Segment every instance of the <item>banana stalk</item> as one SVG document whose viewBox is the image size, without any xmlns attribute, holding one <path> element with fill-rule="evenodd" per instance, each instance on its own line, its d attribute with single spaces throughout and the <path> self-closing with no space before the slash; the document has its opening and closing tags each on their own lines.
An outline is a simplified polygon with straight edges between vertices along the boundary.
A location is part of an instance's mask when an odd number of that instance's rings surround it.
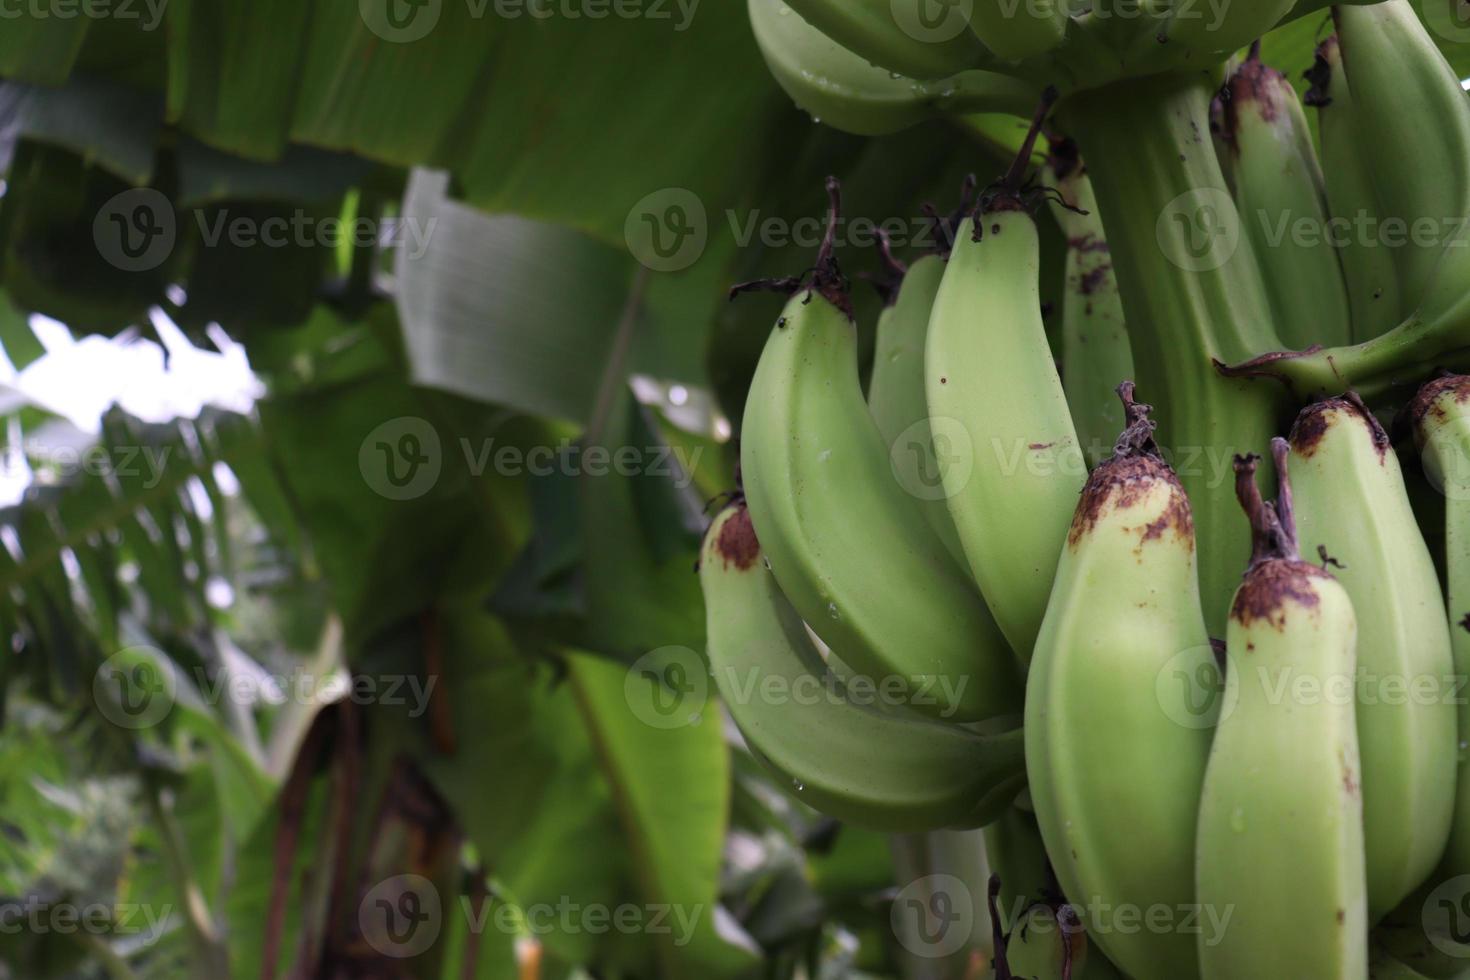
<svg viewBox="0 0 1470 980">
<path fill-rule="evenodd" d="M 1158 408 L 1160 442 L 1170 454 L 1193 507 L 1201 560 L 1201 590 L 1206 619 L 1214 635 L 1221 634 L 1238 569 L 1248 557 L 1248 528 L 1232 496 L 1228 473 L 1231 456 L 1265 446 L 1284 411 L 1285 394 L 1279 385 L 1220 377 L 1212 362 L 1230 363 L 1279 347 L 1254 250 L 1245 236 L 1209 136 L 1209 105 L 1217 83 L 1209 73 L 1194 72 L 1130 81 L 1071 97 L 1059 107 L 1063 122 L 1078 141 L 1098 200 L 1122 295 L 1138 382 Z"/>
</svg>

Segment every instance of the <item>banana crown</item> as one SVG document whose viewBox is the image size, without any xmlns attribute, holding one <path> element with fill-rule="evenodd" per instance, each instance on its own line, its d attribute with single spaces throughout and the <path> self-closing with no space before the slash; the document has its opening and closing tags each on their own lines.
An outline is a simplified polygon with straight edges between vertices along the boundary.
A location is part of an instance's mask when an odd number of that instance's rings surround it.
<svg viewBox="0 0 1470 980">
<path fill-rule="evenodd" d="M 1125 381 L 1119 388 L 1128 423 L 1111 456 L 1093 470 L 1084 486 L 1067 538 L 1068 547 L 1075 550 L 1084 537 L 1095 532 L 1101 522 L 1108 518 L 1139 519 L 1140 523 L 1130 524 L 1127 529 L 1138 533 L 1140 544 L 1174 535 L 1192 550 L 1194 541 L 1193 519 L 1187 496 L 1177 476 L 1162 456 L 1153 435 L 1156 425 L 1149 417 L 1151 407 L 1134 401 L 1134 383 Z M 1166 492 L 1161 498 L 1160 487 Z"/>
<path fill-rule="evenodd" d="M 1278 498 L 1274 501 L 1264 501 L 1255 480 L 1258 457 L 1253 454 L 1235 457 L 1236 495 L 1250 522 L 1252 533 L 1252 555 L 1241 585 L 1235 594 L 1230 613 L 1231 620 L 1244 627 L 1260 622 L 1278 630 L 1284 630 L 1291 606 L 1315 612 L 1321 604 L 1320 584 L 1323 580 L 1335 582 L 1335 578 L 1323 569 L 1300 559 L 1287 463 L 1290 446 L 1285 439 L 1275 438 L 1271 444 L 1278 475 Z"/>
</svg>

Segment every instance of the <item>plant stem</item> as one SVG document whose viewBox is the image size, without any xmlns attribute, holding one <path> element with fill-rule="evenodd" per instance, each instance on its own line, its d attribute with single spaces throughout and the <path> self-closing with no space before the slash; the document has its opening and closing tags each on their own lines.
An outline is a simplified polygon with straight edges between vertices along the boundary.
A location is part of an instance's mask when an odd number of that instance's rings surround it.
<svg viewBox="0 0 1470 980">
<path fill-rule="evenodd" d="M 1264 453 L 1286 407 L 1285 388 L 1272 382 L 1222 377 L 1213 366 L 1216 360 L 1230 363 L 1279 346 L 1256 257 L 1242 228 L 1210 138 L 1208 111 L 1217 80 L 1208 72 L 1187 72 L 1130 80 L 1068 98 L 1058 109 L 1063 125 L 1078 141 L 1096 195 L 1121 292 L 1141 399 L 1158 407 L 1159 437 L 1191 500 L 1200 554 L 1201 592 L 1207 624 L 1221 636 L 1230 599 L 1250 554 L 1250 531 L 1235 501 L 1231 463 L 1235 454 Z"/>
</svg>

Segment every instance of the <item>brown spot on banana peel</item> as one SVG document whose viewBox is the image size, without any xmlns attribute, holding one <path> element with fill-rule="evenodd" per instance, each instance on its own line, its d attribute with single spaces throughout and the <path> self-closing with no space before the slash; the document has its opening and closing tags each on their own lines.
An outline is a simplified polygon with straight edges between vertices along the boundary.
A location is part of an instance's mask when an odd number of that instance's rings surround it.
<svg viewBox="0 0 1470 980">
<path fill-rule="evenodd" d="M 1308 81 L 1309 87 L 1302 98 L 1304 105 L 1322 109 L 1330 105 L 1332 100 L 1329 94 L 1332 76 L 1331 55 L 1338 46 L 1337 37 L 1333 35 L 1320 43 L 1315 50 L 1313 65 L 1303 73 L 1303 78 Z"/>
<path fill-rule="evenodd" d="M 760 545 L 747 508 L 742 502 L 733 505 L 734 513 L 722 526 L 713 546 L 713 554 L 722 559 L 726 567 L 733 565 L 739 570 L 749 570 L 760 557 Z"/>
<path fill-rule="evenodd" d="M 1332 578 L 1316 565 L 1296 559 L 1277 558 L 1264 561 L 1248 572 L 1236 594 L 1230 616 L 1243 627 L 1262 621 L 1279 631 L 1284 629 L 1287 601 L 1307 609 L 1314 609 L 1321 603 L 1314 580 Z"/>
<path fill-rule="evenodd" d="M 1128 423 L 1111 456 L 1096 467 L 1086 481 L 1068 535 L 1068 546 L 1075 548 L 1085 534 L 1091 532 L 1108 509 L 1126 510 L 1142 503 L 1160 483 L 1168 486 L 1170 497 L 1161 514 L 1141 527 L 1140 544 L 1162 538 L 1171 529 L 1193 549 L 1194 529 L 1188 498 L 1176 474 L 1163 458 L 1153 438 L 1154 423 L 1149 418 L 1150 407 L 1136 403 L 1133 397 L 1134 385 L 1129 381 L 1118 387 Z"/>
<path fill-rule="evenodd" d="M 1368 425 L 1372 441 L 1382 463 L 1392 443 L 1386 430 L 1356 393 L 1351 391 L 1341 397 L 1325 399 L 1307 406 L 1298 416 L 1290 432 L 1290 442 L 1292 449 L 1304 458 L 1310 458 L 1314 454 L 1339 413 L 1358 416 Z"/>
<path fill-rule="evenodd" d="M 1453 392 L 1455 403 L 1463 405 L 1470 401 L 1470 376 L 1449 374 L 1430 381 L 1421 387 L 1409 404 L 1408 413 L 1411 421 L 1417 433 L 1425 420 L 1432 414 L 1435 421 L 1442 422 L 1447 420 L 1447 415 L 1442 404 L 1442 397 Z"/>
<path fill-rule="evenodd" d="M 1260 60 L 1258 45 L 1253 47 L 1249 56 L 1228 79 L 1224 88 L 1222 137 L 1238 151 L 1236 140 L 1242 112 L 1248 106 L 1255 106 L 1257 114 L 1266 122 L 1274 121 L 1280 112 L 1278 86 L 1289 84 L 1282 74 Z"/>
</svg>

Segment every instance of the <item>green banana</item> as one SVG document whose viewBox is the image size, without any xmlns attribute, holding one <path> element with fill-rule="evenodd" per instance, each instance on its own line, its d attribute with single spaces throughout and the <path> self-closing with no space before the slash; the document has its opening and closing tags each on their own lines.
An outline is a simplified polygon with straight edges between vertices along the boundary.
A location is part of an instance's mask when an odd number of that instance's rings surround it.
<svg viewBox="0 0 1470 980">
<path fill-rule="evenodd" d="M 1304 113 L 1294 88 L 1283 75 L 1261 62 L 1258 44 L 1229 77 L 1225 91 L 1223 136 L 1229 148 L 1235 200 L 1246 235 L 1251 238 L 1280 340 L 1293 349 L 1349 343 L 1351 336 L 1351 308 L 1339 258 L 1330 236 L 1323 178 Z"/>
<path fill-rule="evenodd" d="M 1066 0 L 978 0 L 973 5 L 969 23 L 987 50 L 1003 61 L 1016 62 L 1037 57 L 1057 48 L 1064 40 L 1069 22 Z"/>
<path fill-rule="evenodd" d="M 1132 355 L 1111 255 L 1086 169 L 1072 141 L 1063 139 L 1050 141 L 1047 174 L 1060 199 L 1051 201 L 1051 212 L 1068 240 L 1062 311 L 1062 376 L 1064 392 L 1080 442 L 1089 465 L 1096 465 L 1109 453 L 1114 435 L 1124 427 L 1123 412 L 1115 392 L 1118 384 L 1134 376 Z"/>
<path fill-rule="evenodd" d="M 1012 77 L 982 70 L 966 71 L 936 80 L 922 81 L 898 75 L 855 54 L 802 19 L 782 0 L 748 0 L 748 11 L 754 36 L 773 77 L 799 107 L 821 122 L 857 135 L 880 135 L 900 131 L 934 116 L 951 112 L 1028 112 L 1038 96 L 1034 87 Z"/>
<path fill-rule="evenodd" d="M 1470 674 L 1470 570 L 1470 378 L 1454 375 L 1434 380 L 1422 388 L 1410 406 L 1416 442 L 1431 482 L 1444 495 L 1447 608 L 1456 682 L 1462 686 Z M 1451 875 L 1470 874 L 1470 752 L 1465 751 L 1470 732 L 1470 698 L 1460 689 L 1455 811 L 1448 845 L 1444 853 L 1443 871 Z"/>
<path fill-rule="evenodd" d="M 1376 921 L 1400 902 L 1435 868 L 1449 834 L 1454 801 L 1457 723 L 1449 682 L 1454 669 L 1443 597 L 1431 555 L 1419 531 L 1387 433 L 1356 395 L 1312 404 L 1300 414 L 1290 434 L 1291 460 L 1299 541 L 1308 554 L 1321 553 L 1340 563 L 1334 574 L 1351 599 L 1358 620 L 1356 720 L 1362 772 L 1362 804 L 1370 918 Z"/>
<path fill-rule="evenodd" d="M 827 674 L 798 614 L 785 599 L 768 567 L 746 504 L 737 501 L 716 516 L 703 544 L 699 572 L 706 603 L 708 649 L 712 673 L 727 707 L 753 752 L 792 786 L 798 798 L 833 817 L 880 830 L 912 832 L 947 826 L 974 826 L 988 822 L 1008 806 L 1023 780 L 1022 735 L 1017 731 L 980 736 L 961 727 L 879 712 L 847 692 Z"/>
<path fill-rule="evenodd" d="M 889 452 L 894 474 L 902 487 L 920 498 L 928 523 L 967 577 L 970 572 L 954 524 L 944 500 L 940 471 L 941 461 L 936 454 L 925 397 L 924 366 L 925 341 L 931 311 L 945 270 L 945 261 L 940 255 L 926 255 L 905 269 L 891 258 L 885 242 L 884 256 L 902 279 L 888 290 L 888 299 L 877 326 L 873 367 L 868 388 L 868 405 Z"/>
<path fill-rule="evenodd" d="M 1051 588 L 1057 560 L 1086 467 L 1042 320 L 1039 292 L 1039 242 L 1034 219 L 1013 194 L 1004 191 L 961 223 L 931 316 L 925 359 L 927 401 L 937 443 L 941 431 L 950 436 L 952 455 L 941 473 L 947 502 L 974 577 L 1007 640 L 1024 662 L 1029 660 Z M 1005 186 L 1019 187 L 1018 173 L 1032 154 L 1035 126 Z"/>
<path fill-rule="evenodd" d="M 1281 486 L 1275 505 L 1263 502 L 1254 478 L 1255 457 L 1236 458 L 1237 492 L 1252 525 L 1253 556 L 1231 607 L 1227 636 L 1226 691 L 1201 794 L 1196 879 L 1201 906 L 1232 912 L 1228 927 L 1211 941 L 1201 934 L 1199 957 L 1203 980 L 1294 978 L 1361 980 L 1367 976 L 1367 907 L 1357 741 L 1351 697 L 1297 697 L 1277 685 L 1304 679 L 1326 690 L 1352 683 L 1357 626 L 1348 592 L 1326 570 L 1300 560 L 1296 543 L 1284 439 L 1272 441 Z"/>
<path fill-rule="evenodd" d="M 1168 6 L 1163 23 L 1153 38 L 1169 55 L 1174 64 L 1205 65 L 1211 60 L 1220 61 L 1265 34 L 1290 13 L 1295 0 L 1241 0 L 1220 4 L 1201 3 L 1196 0 L 1173 0 Z"/>
<path fill-rule="evenodd" d="M 1008 930 L 1015 928 L 1022 912 L 1034 904 L 1048 898 L 1054 889 L 1049 883 L 1051 876 L 1050 866 L 1035 815 L 1012 806 L 982 830 L 993 874 L 999 879 L 1000 891 L 998 896 L 1001 925 Z"/>
<path fill-rule="evenodd" d="M 1184 490 L 1154 444 L 1147 406 L 1133 404 L 1131 383 L 1120 386 L 1130 422 L 1113 455 L 1090 475 L 1067 537 L 1028 678 L 1025 725 L 1028 784 L 1046 847 L 1065 896 L 1086 910 L 1083 920 L 1108 958 L 1136 980 L 1178 980 L 1197 975 L 1195 937 L 1186 930 L 1127 930 L 1096 919 L 1106 909 L 1187 908 L 1194 900 L 1194 835 L 1216 703 L 1212 696 L 1201 705 L 1191 697 L 1192 684 L 1174 685 L 1172 677 L 1206 678 L 1206 692 L 1219 692 L 1215 662 L 1199 601 L 1192 517 Z"/>
<path fill-rule="evenodd" d="M 1089 945 L 1086 934 L 1071 907 L 1063 905 L 1056 909 L 1042 902 L 1028 907 L 1006 937 L 1004 958 L 1012 977 L 1039 980 L 1081 979 L 1085 974 Z"/>
<path fill-rule="evenodd" d="M 1305 100 L 1317 110 L 1323 173 L 1334 239 L 1349 295 L 1353 341 L 1360 342 L 1376 337 L 1398 323 L 1406 312 L 1401 305 L 1393 251 L 1360 231 L 1365 225 L 1380 222 L 1383 209 L 1372 176 L 1359 147 L 1357 112 L 1342 62 L 1338 39 L 1333 35 L 1317 46 L 1314 67 L 1307 73 L 1312 85 Z"/>
<path fill-rule="evenodd" d="M 1470 275 L 1470 244 L 1463 225 L 1470 212 L 1470 104 L 1456 75 L 1422 24 L 1410 0 L 1387 0 L 1373 6 L 1334 7 L 1342 61 L 1358 117 L 1358 149 L 1371 171 L 1385 219 L 1397 218 L 1409 228 L 1409 240 L 1396 252 L 1401 296 L 1410 309 L 1431 300 L 1432 285 L 1442 267 L 1452 278 L 1449 288 L 1463 292 Z M 1421 241 L 1413 228 L 1425 222 L 1428 235 Z"/>
<path fill-rule="evenodd" d="M 1470 138 L 1470 101 L 1407 0 L 1389 0 L 1369 7 L 1334 7 L 1342 60 L 1352 96 L 1359 150 L 1371 172 L 1384 219 L 1378 231 L 1385 244 L 1394 244 L 1400 301 L 1408 316 L 1395 328 L 1352 347 L 1329 348 L 1289 358 L 1271 354 L 1235 366 L 1233 374 L 1267 374 L 1286 380 L 1299 394 L 1336 393 L 1352 388 L 1369 395 L 1423 376 L 1432 366 L 1463 364 L 1470 349 Z M 1389 220 L 1397 222 L 1390 242 Z"/>
<path fill-rule="evenodd" d="M 837 181 L 829 179 L 828 232 L 809 284 L 782 282 L 774 285 L 795 293 L 768 338 L 751 383 L 741 431 L 741 462 L 746 498 L 778 583 L 802 617 L 843 662 L 884 684 L 897 683 L 909 706 L 955 721 L 974 721 L 1015 713 L 1020 695 L 1016 664 L 986 607 L 929 527 L 918 501 L 894 480 L 888 450 L 864 402 L 858 371 L 857 341 L 843 278 L 832 251 L 838 217 Z"/>
<path fill-rule="evenodd" d="M 1248 238 L 1238 235 L 1238 215 L 1209 138 L 1209 105 L 1217 86 L 1208 72 L 1191 72 L 1130 81 L 1068 97 L 1058 108 L 1061 123 L 1078 142 L 1100 207 L 1123 300 L 1138 383 L 1158 409 L 1160 442 L 1169 452 L 1192 504 L 1200 553 L 1209 557 L 1200 566 L 1202 600 L 1212 635 L 1223 635 L 1225 615 L 1237 578 L 1230 569 L 1243 567 L 1249 547 L 1240 511 L 1231 498 L 1227 471 L 1230 455 L 1267 442 L 1287 399 L 1281 385 L 1221 377 L 1214 362 L 1232 363 L 1278 347 L 1260 271 Z"/>
<path fill-rule="evenodd" d="M 924 0 L 793 0 L 789 6 L 808 23 L 865 61 L 884 69 L 917 79 L 944 78 L 985 64 L 987 56 L 979 41 L 958 19 L 961 11 L 946 7 L 945 23 L 927 24 Z"/>
</svg>

